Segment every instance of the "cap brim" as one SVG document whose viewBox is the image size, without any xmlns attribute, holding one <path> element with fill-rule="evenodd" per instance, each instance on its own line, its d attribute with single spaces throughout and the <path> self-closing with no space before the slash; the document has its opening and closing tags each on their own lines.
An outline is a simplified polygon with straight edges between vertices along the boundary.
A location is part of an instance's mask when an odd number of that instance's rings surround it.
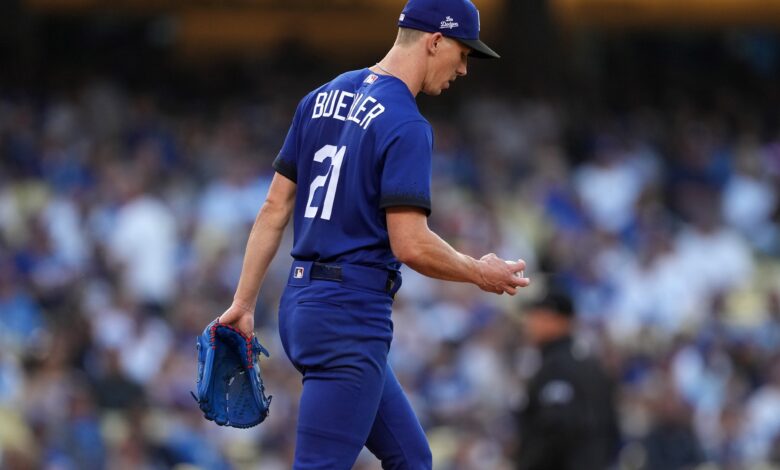
<svg viewBox="0 0 780 470">
<path fill-rule="evenodd" d="M 472 49 L 470 57 L 485 59 L 499 59 L 500 55 L 493 50 L 484 43 L 478 39 L 474 40 L 469 40 L 457 38 L 458 41 L 464 44 Z"/>
</svg>

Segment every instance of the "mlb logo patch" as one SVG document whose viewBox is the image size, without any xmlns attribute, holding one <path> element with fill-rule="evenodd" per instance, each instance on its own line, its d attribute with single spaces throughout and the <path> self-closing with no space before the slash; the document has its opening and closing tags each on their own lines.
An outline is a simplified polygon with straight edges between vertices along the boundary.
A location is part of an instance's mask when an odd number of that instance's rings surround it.
<svg viewBox="0 0 780 470">
<path fill-rule="evenodd" d="M 374 74 L 369 74 L 364 81 L 364 83 L 371 84 L 373 84 L 378 78 L 378 76 Z"/>
<path fill-rule="evenodd" d="M 302 267 L 296 267 L 294 271 L 294 278 L 297 279 L 302 279 L 304 275 L 304 268 Z"/>
</svg>

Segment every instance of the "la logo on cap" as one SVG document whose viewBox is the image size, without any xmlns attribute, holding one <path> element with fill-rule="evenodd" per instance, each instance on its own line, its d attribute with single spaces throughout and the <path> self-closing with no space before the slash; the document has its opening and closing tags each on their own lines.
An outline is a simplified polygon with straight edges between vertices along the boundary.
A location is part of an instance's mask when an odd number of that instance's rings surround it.
<svg viewBox="0 0 780 470">
<path fill-rule="evenodd" d="M 440 27 L 440 29 L 453 29 L 459 27 L 459 23 L 454 21 L 454 19 L 450 16 L 446 16 L 445 20 L 441 22 Z"/>
</svg>

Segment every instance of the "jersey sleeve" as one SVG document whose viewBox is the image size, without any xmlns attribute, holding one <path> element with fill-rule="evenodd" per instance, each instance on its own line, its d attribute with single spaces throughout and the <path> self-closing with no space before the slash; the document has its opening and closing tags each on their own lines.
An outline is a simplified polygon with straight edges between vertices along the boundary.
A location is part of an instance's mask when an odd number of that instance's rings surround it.
<svg viewBox="0 0 780 470">
<path fill-rule="evenodd" d="M 298 139 L 301 125 L 304 104 L 307 98 L 304 98 L 299 104 L 283 145 L 278 155 L 273 163 L 274 170 L 297 184 Z"/>
<path fill-rule="evenodd" d="M 386 140 L 387 144 L 384 154 L 384 163 L 382 171 L 380 201 L 379 207 L 383 209 L 396 206 L 412 206 L 424 209 L 429 216 L 431 212 L 431 168 L 433 139 L 430 125 L 423 121 L 416 121 L 400 125 Z"/>
</svg>

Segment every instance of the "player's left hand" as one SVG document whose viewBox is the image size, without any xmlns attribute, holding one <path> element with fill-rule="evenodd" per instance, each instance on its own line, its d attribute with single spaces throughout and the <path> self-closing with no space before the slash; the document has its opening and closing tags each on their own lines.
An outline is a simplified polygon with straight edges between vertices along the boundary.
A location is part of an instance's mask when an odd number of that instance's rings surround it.
<svg viewBox="0 0 780 470">
<path fill-rule="evenodd" d="M 254 333 L 254 309 L 252 308 L 235 303 L 233 303 L 219 318 L 219 323 L 227 325 L 236 328 L 244 334 L 251 337 Z"/>
</svg>

